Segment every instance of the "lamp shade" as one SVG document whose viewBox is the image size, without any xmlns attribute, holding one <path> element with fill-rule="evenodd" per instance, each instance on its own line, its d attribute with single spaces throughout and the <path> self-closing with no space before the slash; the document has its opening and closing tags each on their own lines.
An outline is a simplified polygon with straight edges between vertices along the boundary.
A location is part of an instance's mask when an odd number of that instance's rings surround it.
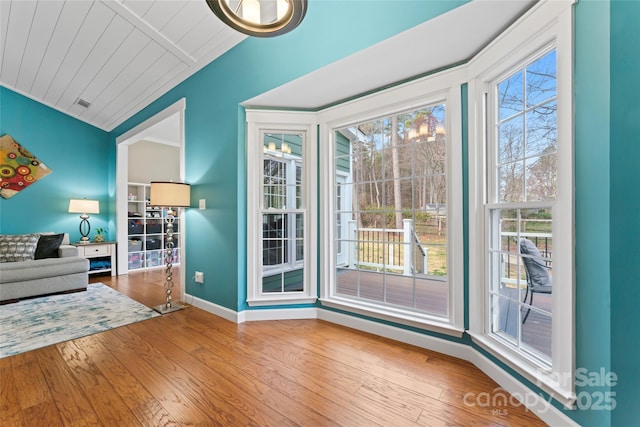
<svg viewBox="0 0 640 427">
<path fill-rule="evenodd" d="M 70 213 L 95 214 L 99 214 L 99 200 L 75 199 L 70 199 L 68 211 Z"/>
<path fill-rule="evenodd" d="M 150 206 L 173 207 L 190 207 L 190 184 L 171 182 L 151 182 L 150 193 Z"/>
</svg>

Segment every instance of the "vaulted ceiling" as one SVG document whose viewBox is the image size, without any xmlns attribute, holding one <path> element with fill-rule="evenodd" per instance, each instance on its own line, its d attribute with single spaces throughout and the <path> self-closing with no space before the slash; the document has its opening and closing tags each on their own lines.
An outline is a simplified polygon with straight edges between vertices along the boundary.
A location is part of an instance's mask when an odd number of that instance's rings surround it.
<svg viewBox="0 0 640 427">
<path fill-rule="evenodd" d="M 109 131 L 145 107 L 151 102 L 234 46 L 246 37 L 226 26 L 211 13 L 205 1 L 181 0 L 98 0 L 94 1 L 54 0 L 39 1 L 25 0 L 0 0 L 0 84 L 97 127 Z"/>
<path fill-rule="evenodd" d="M 204 0 L 0 0 L 0 84 L 6 87 L 104 130 L 110 131 L 247 37 L 226 26 L 212 14 Z M 247 101 L 244 105 L 313 109 L 437 69 L 469 59 L 534 4 L 537 0 L 474 0 L 405 32 Z M 396 61 L 379 61 L 412 44 L 417 40 L 435 40 L 423 55 L 396 55 Z M 342 78 L 353 74 L 353 70 L 368 70 L 357 74 L 357 78 Z"/>
</svg>

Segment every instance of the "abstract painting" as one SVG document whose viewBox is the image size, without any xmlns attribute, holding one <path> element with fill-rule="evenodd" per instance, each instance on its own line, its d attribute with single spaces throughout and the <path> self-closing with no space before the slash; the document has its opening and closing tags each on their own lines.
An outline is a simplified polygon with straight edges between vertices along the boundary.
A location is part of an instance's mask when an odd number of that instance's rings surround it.
<svg viewBox="0 0 640 427">
<path fill-rule="evenodd" d="M 50 173 L 52 171 L 30 152 L 16 141 L 10 135 L 5 135 L 0 138 L 0 196 L 7 199 L 13 196 L 22 190 Z"/>
</svg>

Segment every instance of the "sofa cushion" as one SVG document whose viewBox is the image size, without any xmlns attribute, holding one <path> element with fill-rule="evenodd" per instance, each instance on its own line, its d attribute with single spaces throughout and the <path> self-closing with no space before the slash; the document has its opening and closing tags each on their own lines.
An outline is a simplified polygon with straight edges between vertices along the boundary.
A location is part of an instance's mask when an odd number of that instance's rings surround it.
<svg viewBox="0 0 640 427">
<path fill-rule="evenodd" d="M 87 272 L 89 271 L 89 260 L 81 257 L 68 257 L 66 258 L 53 258 L 37 260 L 30 260 L 18 262 L 0 264 L 0 283 L 20 282 L 38 279 L 50 278 L 72 274 Z"/>
<path fill-rule="evenodd" d="M 58 256 L 58 250 L 64 238 L 64 234 L 54 234 L 50 235 L 41 235 L 39 238 L 34 256 L 34 259 L 57 258 Z"/>
<path fill-rule="evenodd" d="M 35 252 L 40 234 L 22 234 L 20 235 L 0 235 L 0 263 L 15 262 L 30 260 L 34 259 Z"/>
</svg>

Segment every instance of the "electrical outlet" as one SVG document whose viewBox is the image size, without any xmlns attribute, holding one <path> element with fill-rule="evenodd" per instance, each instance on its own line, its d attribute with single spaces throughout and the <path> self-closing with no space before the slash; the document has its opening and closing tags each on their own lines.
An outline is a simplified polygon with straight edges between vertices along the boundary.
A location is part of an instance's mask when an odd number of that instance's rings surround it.
<svg viewBox="0 0 640 427">
<path fill-rule="evenodd" d="M 204 282 L 204 273 L 202 272 L 196 271 L 194 277 L 195 282 L 203 284 Z"/>
</svg>

